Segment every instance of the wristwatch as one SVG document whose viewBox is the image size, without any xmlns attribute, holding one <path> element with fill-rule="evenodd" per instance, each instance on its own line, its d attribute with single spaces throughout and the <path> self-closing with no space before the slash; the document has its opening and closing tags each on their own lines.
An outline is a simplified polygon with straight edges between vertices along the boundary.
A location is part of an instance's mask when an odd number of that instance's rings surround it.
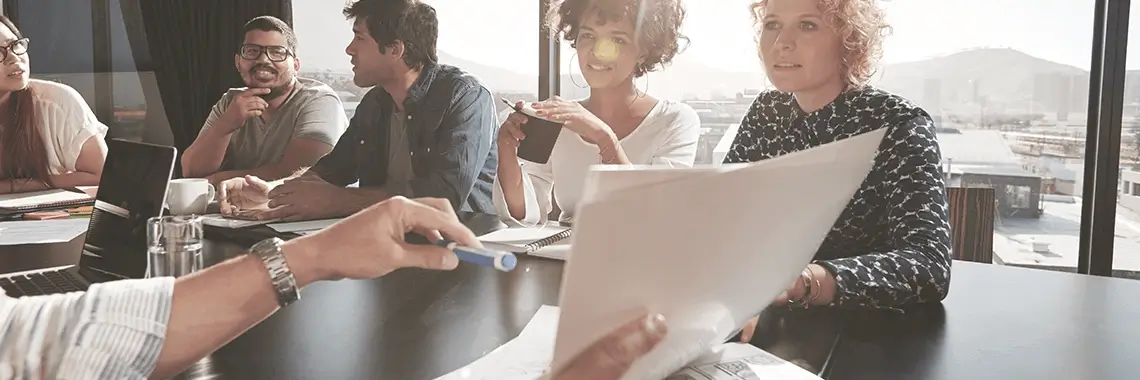
<svg viewBox="0 0 1140 380">
<path fill-rule="evenodd" d="M 285 307 L 299 299 L 299 292 L 296 281 L 285 259 L 282 248 L 283 240 L 279 238 L 273 237 L 259 242 L 250 249 L 250 253 L 260 258 L 266 267 L 272 284 L 276 293 L 278 303 L 280 307 Z"/>
</svg>

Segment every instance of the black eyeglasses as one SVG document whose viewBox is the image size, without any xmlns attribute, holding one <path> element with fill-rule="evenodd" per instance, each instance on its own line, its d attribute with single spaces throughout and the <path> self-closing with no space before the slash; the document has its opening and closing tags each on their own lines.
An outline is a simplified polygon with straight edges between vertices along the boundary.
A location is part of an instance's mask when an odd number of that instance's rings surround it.
<svg viewBox="0 0 1140 380">
<path fill-rule="evenodd" d="M 13 41 L 6 45 L 0 46 L 0 61 L 7 60 L 9 53 L 17 55 L 23 55 L 27 53 L 30 40 L 29 38 L 24 38 Z"/>
<path fill-rule="evenodd" d="M 288 48 L 281 46 L 264 46 L 253 44 L 244 44 L 240 46 L 239 54 L 243 59 L 250 60 L 256 60 L 264 53 L 271 62 L 282 62 L 292 55 Z"/>
</svg>

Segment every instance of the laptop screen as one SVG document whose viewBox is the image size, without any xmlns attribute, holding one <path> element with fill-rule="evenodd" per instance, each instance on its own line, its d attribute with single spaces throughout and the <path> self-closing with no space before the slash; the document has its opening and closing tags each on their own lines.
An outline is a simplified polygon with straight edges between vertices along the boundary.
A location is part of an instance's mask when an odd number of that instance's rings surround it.
<svg viewBox="0 0 1140 380">
<path fill-rule="evenodd" d="M 110 276 L 120 278 L 144 278 L 147 266 L 146 222 L 149 218 L 161 215 L 168 184 L 172 174 L 176 152 L 176 148 L 116 139 L 107 140 L 108 153 L 104 166 L 79 265 L 81 272 L 95 271 L 101 276 Z"/>
</svg>

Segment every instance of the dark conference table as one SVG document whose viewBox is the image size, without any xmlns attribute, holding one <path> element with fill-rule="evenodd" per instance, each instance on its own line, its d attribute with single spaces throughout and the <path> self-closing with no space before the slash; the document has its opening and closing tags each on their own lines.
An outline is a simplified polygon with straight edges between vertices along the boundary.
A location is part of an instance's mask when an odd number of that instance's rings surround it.
<svg viewBox="0 0 1140 380">
<path fill-rule="evenodd" d="M 816 309 L 790 312 L 777 309 L 768 312 L 753 343 L 785 359 L 794 361 L 830 379 L 1134 379 L 1140 366 L 1140 282 L 955 261 L 950 295 L 943 303 L 910 308 L 905 315 L 883 312 Z M 542 304 L 556 305 L 561 274 L 561 262 L 527 258 L 509 275 L 465 264 L 453 272 L 402 270 L 377 280 L 344 281 L 315 284 L 304 290 L 302 300 L 267 319 L 192 368 L 179 378 L 252 379 L 430 379 L 466 365 L 517 335 Z M 83 236 L 67 244 L 0 247 L 0 273 L 75 263 Z M 216 262 L 240 253 L 245 244 L 211 240 L 206 247 L 207 262 Z"/>
</svg>

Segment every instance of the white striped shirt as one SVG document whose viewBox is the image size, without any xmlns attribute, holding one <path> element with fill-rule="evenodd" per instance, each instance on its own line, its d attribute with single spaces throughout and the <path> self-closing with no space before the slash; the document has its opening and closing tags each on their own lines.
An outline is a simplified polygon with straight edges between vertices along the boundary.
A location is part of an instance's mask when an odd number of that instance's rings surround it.
<svg viewBox="0 0 1140 380">
<path fill-rule="evenodd" d="M 18 298 L 9 297 L 0 289 L 0 379 L 146 379 L 154 370 L 164 341 L 171 309 L 174 281 L 171 277 L 140 280 L 127 280 L 93 285 L 85 292 Z"/>
</svg>

